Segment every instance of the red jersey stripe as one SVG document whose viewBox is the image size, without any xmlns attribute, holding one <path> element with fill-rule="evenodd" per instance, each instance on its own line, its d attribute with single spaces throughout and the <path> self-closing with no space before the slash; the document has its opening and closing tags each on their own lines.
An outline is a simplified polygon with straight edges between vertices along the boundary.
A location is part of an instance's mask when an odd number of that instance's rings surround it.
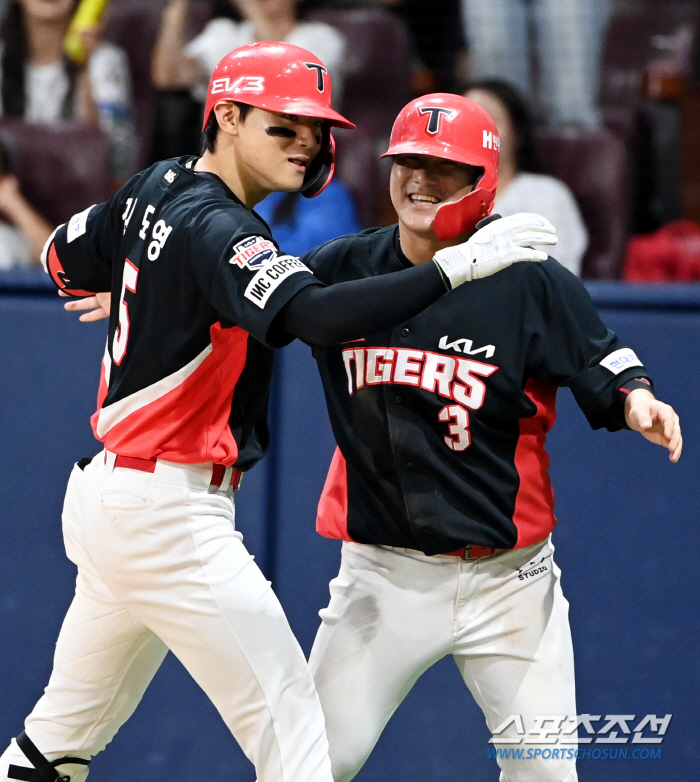
<svg viewBox="0 0 700 782">
<path fill-rule="evenodd" d="M 223 329 L 218 322 L 210 328 L 211 344 L 181 371 L 101 411 L 93 417 L 93 430 L 108 450 L 123 455 L 147 459 L 157 458 L 180 463 L 197 463 L 214 462 L 228 466 L 234 464 L 238 456 L 238 447 L 229 426 L 229 420 L 234 390 L 246 363 L 249 334 L 237 327 Z M 112 416 L 103 414 L 113 408 Z"/>
<path fill-rule="evenodd" d="M 347 468 L 346 461 L 339 448 L 336 448 L 318 506 L 316 529 L 318 533 L 325 537 L 350 541 L 352 540 L 348 533 L 348 497 Z"/>
<path fill-rule="evenodd" d="M 530 379 L 525 386 L 525 393 L 538 408 L 534 417 L 520 419 L 520 435 L 515 454 L 515 464 L 520 480 L 513 517 L 518 533 L 517 541 L 514 548 L 523 548 L 545 539 L 551 532 L 556 524 L 556 518 L 554 514 L 554 496 L 548 472 L 550 462 L 545 446 L 547 433 L 552 427 L 556 418 L 555 405 L 557 386 L 552 381 Z"/>
</svg>

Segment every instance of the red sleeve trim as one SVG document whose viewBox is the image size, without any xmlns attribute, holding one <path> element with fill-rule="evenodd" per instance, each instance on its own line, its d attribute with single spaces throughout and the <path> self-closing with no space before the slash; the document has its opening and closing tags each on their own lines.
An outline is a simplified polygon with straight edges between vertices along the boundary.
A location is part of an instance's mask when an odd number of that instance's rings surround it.
<svg viewBox="0 0 700 782">
<path fill-rule="evenodd" d="M 55 247 L 55 242 L 52 242 L 48 253 L 47 264 L 47 270 L 52 280 L 60 290 L 71 296 L 80 297 L 90 296 L 94 294 L 94 291 L 87 291 L 71 287 L 71 284 L 59 259 Z"/>
</svg>

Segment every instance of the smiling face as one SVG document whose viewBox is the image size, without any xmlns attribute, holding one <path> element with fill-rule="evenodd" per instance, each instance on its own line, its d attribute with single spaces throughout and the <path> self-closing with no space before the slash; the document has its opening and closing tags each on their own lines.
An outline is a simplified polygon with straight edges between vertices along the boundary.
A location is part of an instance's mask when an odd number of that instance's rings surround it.
<svg viewBox="0 0 700 782">
<path fill-rule="evenodd" d="M 397 213 L 402 232 L 408 231 L 419 236 L 429 239 L 434 238 L 432 227 L 438 206 L 447 201 L 456 201 L 473 190 L 479 170 L 474 167 L 441 158 L 417 154 L 395 156 L 391 173 L 390 186 L 391 201 Z"/>
<path fill-rule="evenodd" d="M 322 144 L 324 119 L 276 113 L 252 107 L 241 121 L 238 106 L 229 103 L 217 105 L 217 116 L 220 127 L 217 152 L 221 149 L 224 156 L 229 154 L 227 150 L 231 149 L 235 157 L 237 171 L 246 192 L 259 201 L 269 193 L 277 191 L 292 192 L 301 189 L 307 171 L 318 154 Z M 220 147 L 222 140 L 222 132 L 230 138 L 230 143 Z"/>
</svg>

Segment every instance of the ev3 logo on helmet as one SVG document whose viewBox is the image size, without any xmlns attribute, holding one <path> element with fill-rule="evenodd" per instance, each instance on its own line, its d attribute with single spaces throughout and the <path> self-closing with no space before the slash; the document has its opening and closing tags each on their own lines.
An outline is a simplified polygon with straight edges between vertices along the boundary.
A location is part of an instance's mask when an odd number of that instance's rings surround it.
<svg viewBox="0 0 700 782">
<path fill-rule="evenodd" d="M 452 109 L 441 107 L 424 106 L 419 109 L 420 114 L 430 114 L 426 130 L 429 134 L 434 135 L 440 131 L 441 117 L 446 116 L 448 120 L 451 120 L 459 113 Z"/>
<path fill-rule="evenodd" d="M 241 92 L 259 93 L 263 92 L 265 79 L 263 76 L 241 76 L 233 80 L 227 77 L 217 79 L 212 82 L 211 95 L 236 91 Z"/>
</svg>

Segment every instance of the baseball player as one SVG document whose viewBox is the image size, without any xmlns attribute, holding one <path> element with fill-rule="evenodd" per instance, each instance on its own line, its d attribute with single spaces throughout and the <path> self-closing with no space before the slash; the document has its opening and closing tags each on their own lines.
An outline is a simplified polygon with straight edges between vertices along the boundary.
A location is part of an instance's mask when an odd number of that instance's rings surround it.
<svg viewBox="0 0 700 782">
<path fill-rule="evenodd" d="M 343 540 L 341 564 L 309 661 L 324 712 L 335 782 L 349 782 L 363 765 L 390 717 L 422 673 L 445 655 L 452 655 L 498 746 L 511 746 L 529 732 L 531 759 L 500 758 L 501 782 L 576 782 L 573 749 L 547 742 L 547 733 L 560 726 L 569 738 L 576 736 L 574 670 L 568 612 L 550 538 L 555 522 L 545 440 L 554 422 L 556 389 L 567 385 L 593 428 L 633 429 L 669 449 L 673 463 L 681 456 L 679 419 L 671 407 L 656 400 L 649 375 L 635 353 L 602 324 L 582 283 L 551 257 L 544 263 L 514 265 L 495 276 L 464 286 L 403 323 L 344 344 L 314 348 L 338 446 L 319 505 L 318 529 L 322 535 Z M 490 211 L 496 189 L 499 139 L 492 119 L 477 104 L 457 95 L 432 94 L 409 103 L 396 118 L 387 155 L 392 157 L 391 196 L 399 224 L 337 239 L 304 257 L 316 275 L 328 284 L 384 275 L 449 255 Z M 549 714 L 555 722 L 536 721 Z"/>
<path fill-rule="evenodd" d="M 242 47 L 224 58 L 212 76 L 205 113 L 203 157 L 161 162 L 134 177 L 107 203 L 90 208 L 57 229 L 44 250 L 44 266 L 62 292 L 72 295 L 111 291 L 114 298 L 94 429 L 105 450 L 96 457 L 79 461 L 70 475 L 62 523 L 68 556 L 78 567 L 76 594 L 60 631 L 49 685 L 25 723 L 25 730 L 0 758 L 0 781 L 50 782 L 86 779 L 89 760 L 103 749 L 134 710 L 169 647 L 211 699 L 264 782 L 332 782 L 323 717 L 306 663 L 278 602 L 235 531 L 233 494 L 242 474 L 261 458 L 268 444 L 266 413 L 274 349 L 298 336 L 313 344 L 332 344 L 388 328 L 411 317 L 461 283 L 539 254 L 521 246 L 539 238 L 554 242 L 550 226 L 540 218 L 522 218 L 465 243 L 457 254 L 393 276 L 325 288 L 298 258 L 283 255 L 252 207 L 272 191 L 300 191 L 310 197 L 320 192 L 333 175 L 334 146 L 330 126 L 354 127 L 331 107 L 331 84 L 323 64 L 309 52 L 288 44 L 260 43 Z"/>
</svg>

